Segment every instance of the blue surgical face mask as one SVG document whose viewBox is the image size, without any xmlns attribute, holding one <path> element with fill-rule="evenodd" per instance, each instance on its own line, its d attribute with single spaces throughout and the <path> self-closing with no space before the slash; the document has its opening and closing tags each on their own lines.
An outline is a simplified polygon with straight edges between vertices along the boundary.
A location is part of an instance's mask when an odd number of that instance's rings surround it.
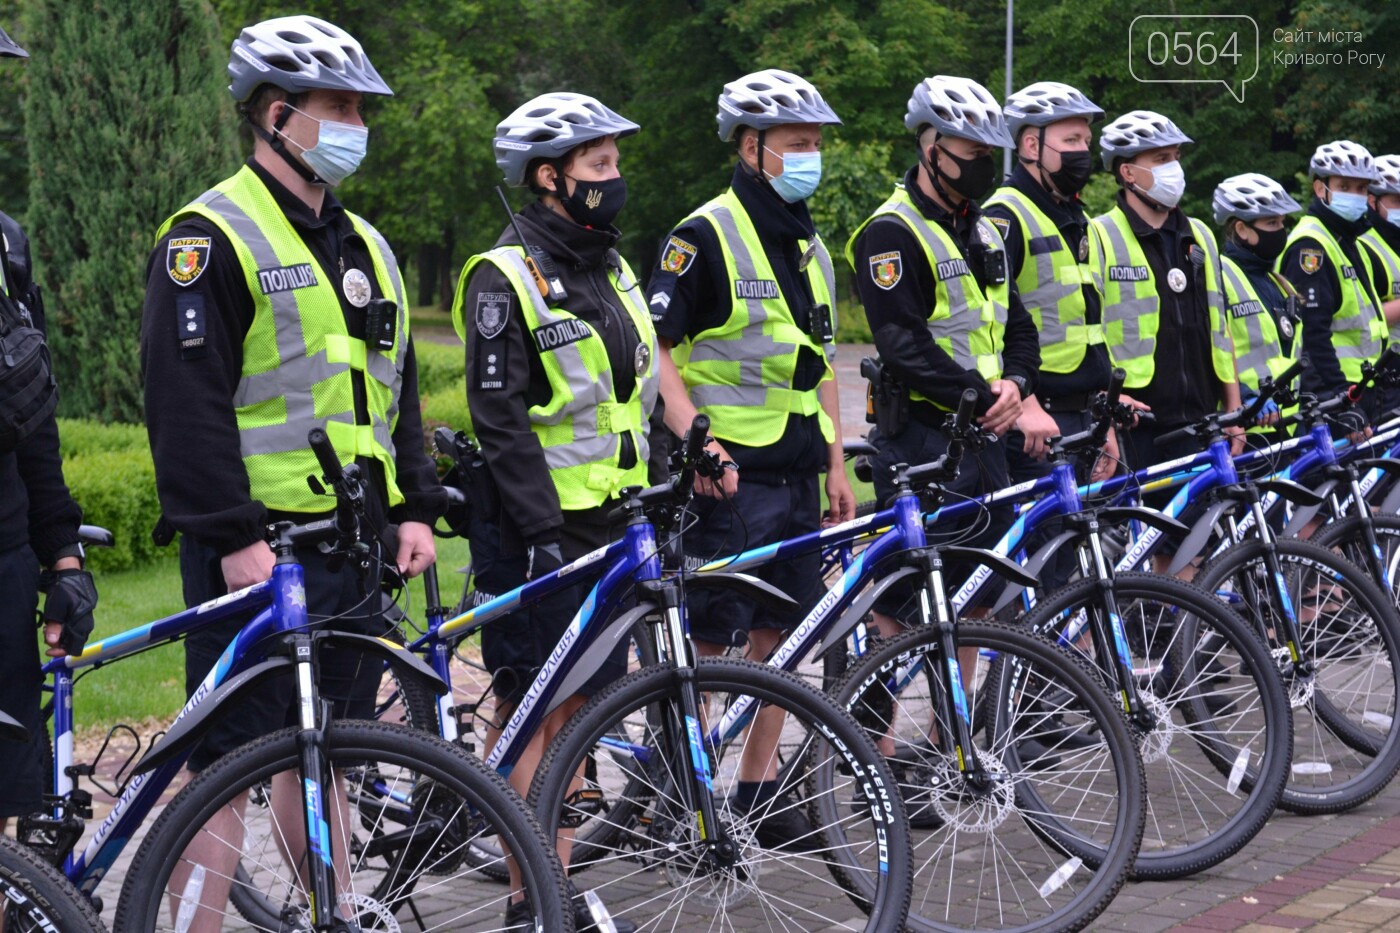
<svg viewBox="0 0 1400 933">
<path fill-rule="evenodd" d="M 1400 208 L 1390 208 L 1385 219 L 1388 223 L 1400 229 Z"/>
<path fill-rule="evenodd" d="M 1368 206 L 1367 196 L 1361 194 L 1357 194 L 1335 191 L 1331 191 L 1327 204 L 1330 209 L 1341 218 L 1353 223 L 1366 213 Z"/>
<path fill-rule="evenodd" d="M 309 167 L 322 179 L 332 186 L 337 186 L 353 173 L 359 166 L 367 153 L 367 143 L 369 132 L 367 128 L 330 120 L 319 120 L 318 140 L 315 146 L 303 150 L 303 158 Z M 288 104 L 289 109 L 310 119 L 316 119 Z"/>
<path fill-rule="evenodd" d="M 789 203 L 793 203 L 804 200 L 814 192 L 819 184 L 822 172 L 820 150 L 810 152 L 791 152 L 782 154 L 783 172 L 779 176 L 769 179 L 771 185 L 783 200 Z M 763 149 L 773 155 L 779 155 L 767 147 Z"/>
</svg>

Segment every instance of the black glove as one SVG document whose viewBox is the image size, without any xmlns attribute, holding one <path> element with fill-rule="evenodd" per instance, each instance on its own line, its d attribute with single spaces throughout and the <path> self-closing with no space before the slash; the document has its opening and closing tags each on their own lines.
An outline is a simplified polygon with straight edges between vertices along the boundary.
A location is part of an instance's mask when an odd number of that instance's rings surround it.
<svg viewBox="0 0 1400 933">
<path fill-rule="evenodd" d="M 547 544 L 529 546 L 526 574 L 527 580 L 534 580 L 560 569 L 564 564 L 560 545 L 557 541 Z"/>
<path fill-rule="evenodd" d="M 59 645 L 68 655 L 80 654 L 95 626 L 93 614 L 98 602 L 98 594 L 91 574 L 87 570 L 66 569 L 47 572 L 41 576 L 41 590 L 47 593 L 43 615 L 44 621 L 54 621 L 63 625 Z"/>
</svg>

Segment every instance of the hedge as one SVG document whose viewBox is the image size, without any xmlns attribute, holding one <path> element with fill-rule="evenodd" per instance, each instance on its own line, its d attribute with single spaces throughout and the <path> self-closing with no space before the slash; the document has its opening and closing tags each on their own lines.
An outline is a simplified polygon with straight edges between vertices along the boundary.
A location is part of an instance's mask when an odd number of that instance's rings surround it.
<svg viewBox="0 0 1400 933">
<path fill-rule="evenodd" d="M 174 551 L 157 549 L 149 536 L 160 514 L 154 479 L 154 471 L 145 428 L 139 425 L 107 425 L 87 420 L 59 419 L 60 441 L 65 479 L 74 498 L 83 508 L 85 522 L 102 526 L 113 532 L 116 544 L 112 549 L 96 548 L 89 552 L 89 566 L 99 570 L 124 570 Z"/>
</svg>

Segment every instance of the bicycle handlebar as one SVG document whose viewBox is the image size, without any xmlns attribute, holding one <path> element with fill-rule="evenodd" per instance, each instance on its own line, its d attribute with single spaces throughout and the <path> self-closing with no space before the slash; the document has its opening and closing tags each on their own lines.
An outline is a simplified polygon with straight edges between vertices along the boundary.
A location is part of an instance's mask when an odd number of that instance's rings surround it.
<svg viewBox="0 0 1400 933">
<path fill-rule="evenodd" d="M 931 463 L 904 469 L 904 480 L 911 484 L 926 480 L 932 482 L 950 482 L 956 478 L 960 463 L 965 453 L 969 433 L 975 431 L 980 439 L 980 429 L 972 425 L 972 420 L 978 398 L 977 392 L 970 388 L 962 392 L 957 410 L 943 428 L 949 439 L 946 453 Z"/>
<path fill-rule="evenodd" d="M 1254 426 L 1259 414 L 1271 399 L 1288 391 L 1288 386 L 1306 368 L 1303 360 L 1296 360 L 1276 377 L 1265 377 L 1261 380 L 1258 392 L 1249 404 L 1228 412 L 1209 414 L 1195 422 L 1166 433 L 1157 439 L 1162 444 L 1185 437 L 1197 437 L 1203 433 L 1213 435 L 1228 428 Z"/>
</svg>

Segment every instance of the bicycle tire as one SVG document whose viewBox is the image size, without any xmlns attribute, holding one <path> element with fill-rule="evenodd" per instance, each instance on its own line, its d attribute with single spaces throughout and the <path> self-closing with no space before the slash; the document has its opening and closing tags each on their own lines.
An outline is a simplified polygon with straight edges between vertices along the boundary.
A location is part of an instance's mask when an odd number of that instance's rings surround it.
<svg viewBox="0 0 1400 933">
<path fill-rule="evenodd" d="M 997 676 L 969 689 L 969 707 L 984 690 L 1000 695 L 975 751 L 1003 779 L 990 791 L 972 792 L 958 775 L 956 762 L 939 750 L 928 729 L 935 707 L 930 693 L 926 709 L 910 684 L 942 690 L 939 677 L 909 677 L 916 665 L 929 672 L 939 663 L 938 633 L 922 626 L 880 643 L 854 667 L 836 697 L 902 766 L 896 777 L 908 811 L 920 827 L 915 834 L 916 893 L 907 924 L 910 930 L 1076 930 L 1085 927 L 1108 906 L 1128 876 L 1143 831 L 1145 815 L 1143 773 L 1126 719 L 1087 665 L 1024 629 L 995 622 L 959 621 L 956 636 L 959 646 L 994 651 L 1017 671 L 1015 677 Z M 1064 694 L 1056 709 L 1061 725 L 1073 724 L 1088 743 L 1048 743 L 1049 753 L 1059 760 L 1028 767 L 1012 752 L 1016 743 L 1048 735 L 1034 700 L 1052 688 Z M 1026 795 L 1025 789 L 1042 779 L 1058 789 L 1064 812 L 1044 826 L 1050 786 L 1041 795 Z M 900 677 L 906 688 L 896 691 L 889 685 Z M 1020 885 L 1029 885 L 1033 895 L 1018 895 Z"/>
<path fill-rule="evenodd" d="M 459 910 L 449 923 L 453 929 L 498 929 L 511 892 L 492 883 L 486 896 L 460 900 L 463 893 L 483 890 L 463 858 L 464 836 L 498 834 L 514 852 L 533 913 L 544 929 L 573 930 L 573 911 L 560 863 L 531 815 L 505 781 L 460 749 L 428 734 L 377 722 L 334 719 L 325 730 L 325 756 L 344 783 L 354 838 L 332 848 L 358 860 L 348 884 L 362 927 L 407 909 Z M 257 795 L 276 774 L 298 769 L 297 729 L 285 729 L 247 744 L 215 762 L 180 791 L 153 825 L 126 874 L 114 929 L 139 933 L 176 928 L 178 922 L 166 915 L 166 901 L 175 895 L 169 883 L 186 850 L 214 815 L 246 793 Z M 285 858 L 280 848 L 302 833 L 279 825 L 265 831 L 259 820 L 277 821 L 273 806 L 255 809 L 256 795 L 245 805 L 240 862 L 258 869 L 267 916 L 251 918 L 255 928 L 285 928 L 287 912 L 297 913 L 306 902 L 295 871 L 268 862 Z M 434 892 L 453 888 L 454 900 L 446 906 L 434 900 L 420 905 L 414 889 L 427 877 Z M 198 866 L 178 888 L 182 895 L 194 885 Z M 364 878 L 382 862 L 391 869 L 382 877 Z M 250 852 L 250 843 L 264 843 L 260 852 Z M 228 845 L 211 833 L 201 838 Z"/>
<path fill-rule="evenodd" d="M 105 933 L 106 929 L 91 901 L 77 890 L 58 869 L 44 861 L 34 852 L 12 839 L 0 836 L 0 902 L 2 906 L 0 924 L 7 933 Z"/>
<path fill-rule="evenodd" d="M 716 912 L 739 910 L 753 928 L 809 929 L 850 922 L 854 929 L 893 931 L 902 929 L 910 892 L 909 830 L 886 765 L 855 722 L 824 695 L 794 675 L 740 659 L 702 659 L 694 669 L 694 686 L 706 700 L 707 721 L 718 722 L 725 701 L 736 696 L 749 696 L 785 711 L 785 729 L 805 732 L 809 751 L 788 758 L 815 763 L 838 760 L 846 776 L 843 795 L 858 787 L 861 793 L 842 799 L 851 809 L 841 824 L 819 826 L 810 836 L 821 852 L 792 853 L 760 847 L 757 838 L 762 820 L 785 807 L 812 810 L 810 775 L 789 767 L 782 772 L 783 789 L 766 804 L 743 814 L 724 793 L 733 782 L 745 729 L 719 748 L 711 747 L 715 808 L 734 845 L 728 866 L 709 863 L 692 815 L 677 798 L 675 777 L 692 773 L 687 750 L 680 770 L 673 769 L 664 724 L 686 728 L 660 712 L 675 698 L 680 679 L 674 668 L 658 666 L 631 674 L 601 692 L 573 717 L 548 748 L 528 797 L 542 824 L 554 830 L 583 818 L 603 818 L 609 812 L 599 805 L 585 811 L 583 791 L 610 794 L 609 775 L 600 774 L 595 784 L 571 793 L 580 765 L 599 743 L 626 734 L 640 752 L 638 772 L 649 781 L 644 810 L 621 825 L 609 858 L 594 859 L 595 891 L 622 881 L 615 893 L 602 894 L 615 916 L 622 915 L 644 929 L 672 928 L 689 908 L 712 922 Z M 662 869 L 675 896 L 649 890 L 639 903 L 626 897 L 635 862 Z M 832 885 L 824 909 L 844 913 L 836 919 L 809 905 L 821 899 L 807 887 L 799 902 L 786 896 L 798 880 L 808 886 L 821 879 Z M 856 878 L 860 892 L 854 899 L 844 886 L 846 874 Z M 611 784 L 633 788 L 632 775 Z M 822 873 L 838 865 L 841 875 Z"/>
<path fill-rule="evenodd" d="M 1299 619 L 1300 649 L 1316 670 L 1312 677 L 1300 676 L 1281 647 L 1273 649 L 1293 707 L 1295 748 L 1289 783 L 1279 804 L 1283 809 L 1304 814 L 1345 812 L 1381 792 L 1400 769 L 1400 622 L 1393 604 L 1371 580 L 1368 573 L 1329 549 L 1308 541 L 1286 538 L 1275 541 L 1286 588 L 1298 599 L 1315 587 L 1337 611 L 1325 613 L 1323 603 L 1315 604 L 1313 620 Z M 1226 600 L 1242 601 L 1261 614 L 1255 622 L 1266 635 L 1272 628 L 1268 618 L 1277 612 L 1277 584 L 1262 579 L 1264 543 L 1252 539 L 1236 545 L 1206 564 L 1197 577 L 1202 586 Z"/>
<path fill-rule="evenodd" d="M 1372 574 L 1373 581 L 1383 590 L 1389 590 L 1393 603 L 1400 605 L 1400 516 L 1377 514 L 1371 517 L 1378 544 L 1381 548 L 1381 565 L 1386 570 L 1389 580 L 1379 580 Z M 1354 515 L 1327 524 L 1318 530 L 1310 540 L 1317 545 L 1336 551 L 1362 569 L 1370 569 L 1362 551 L 1361 519 Z"/>
<path fill-rule="evenodd" d="M 1242 618 L 1202 589 L 1174 578 L 1156 574 L 1124 573 L 1115 577 L 1114 589 L 1143 709 L 1139 719 L 1129 718 L 1142 755 L 1147 785 L 1147 829 L 1132 872 L 1135 879 L 1184 878 L 1221 862 L 1245 846 L 1265 824 L 1276 807 L 1287 782 L 1292 746 L 1292 723 L 1286 695 L 1263 641 Z M 1051 594 L 1027 616 L 1025 624 L 1092 662 L 1113 690 L 1118 676 L 1110 671 L 1117 658 L 1095 658 L 1093 641 L 1075 632 L 1090 607 L 1099 606 L 1102 590 L 1097 580 L 1081 580 Z M 1206 639 L 1213 654 L 1202 656 L 1200 647 Z"/>
</svg>

